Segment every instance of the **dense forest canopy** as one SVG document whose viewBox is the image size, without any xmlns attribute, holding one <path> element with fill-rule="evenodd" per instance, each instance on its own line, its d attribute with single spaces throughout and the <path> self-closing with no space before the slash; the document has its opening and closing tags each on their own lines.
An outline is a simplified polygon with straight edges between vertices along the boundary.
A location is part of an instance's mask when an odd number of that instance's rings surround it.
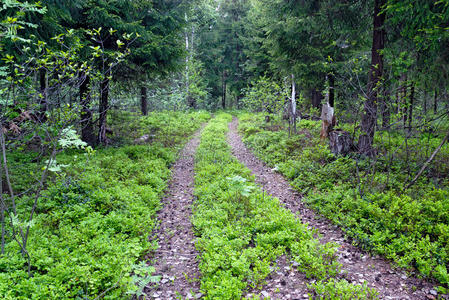
<svg viewBox="0 0 449 300">
<path fill-rule="evenodd" d="M 257 187 L 248 171 L 231 155 L 225 134 L 242 135 L 244 143 L 267 165 L 284 176 L 310 207 L 336 224 L 363 249 L 377 253 L 435 283 L 439 294 L 449 294 L 449 118 L 449 0 L 72 0 L 0 0 L 0 206 L 1 214 L 0 299 L 52 298 L 89 299 L 143 296 L 160 277 L 150 275 L 157 270 L 142 262 L 146 253 L 157 250 L 157 243 L 146 238 L 157 226 L 164 190 L 169 187 L 170 168 L 189 137 L 209 122 L 198 145 L 198 152 L 187 167 L 202 175 L 195 178 L 195 189 L 199 189 L 192 220 L 202 261 L 201 295 L 213 299 L 238 299 L 261 283 L 270 272 L 271 263 L 286 253 L 300 265 L 298 269 L 317 281 L 307 287 L 318 297 L 331 298 L 346 289 L 362 298 L 375 297 L 372 289 L 338 281 L 332 246 L 320 246 L 310 231 Z M 242 234 L 242 241 L 225 240 Z"/>
<path fill-rule="evenodd" d="M 3 54 L 14 55 L 14 63 L 24 65 L 39 41 L 52 51 L 61 51 L 61 47 L 75 48 L 70 44 L 76 42 L 78 58 L 91 62 L 85 67 L 97 72 L 100 77 L 110 73 L 113 102 L 120 106 L 141 106 L 144 113 L 149 109 L 224 108 L 243 108 L 248 101 L 249 90 L 258 88 L 257 82 L 266 76 L 283 90 L 290 89 L 293 74 L 300 103 L 298 113 L 308 114 L 311 108 L 321 109 L 321 104 L 328 94 L 331 105 L 360 119 L 365 101 L 374 97 L 377 107 L 375 117 L 382 115 L 383 128 L 395 120 L 389 120 L 392 111 L 405 111 L 411 101 L 423 111 L 428 111 L 444 107 L 446 99 L 448 52 L 448 1 L 422 1 L 413 6 L 411 1 L 268 1 L 261 0 L 229 1 L 172 1 L 43 1 L 36 8 L 29 4 L 22 7 L 19 2 L 7 1 L 3 5 Z M 115 101 L 115 93 L 121 93 L 141 98 L 142 104 Z M 33 65 L 35 69 L 40 69 L 40 86 L 53 71 L 49 67 Z M 115 64 L 119 52 L 126 55 L 120 63 Z M 73 89 L 62 101 L 76 96 Z M 95 106 L 96 97 L 92 97 L 87 106 Z M 370 52 L 379 54 L 376 62 L 372 60 Z M 100 82 L 102 78 L 92 78 L 92 84 Z M 405 97 L 396 96 L 400 89 Z M 46 101 L 52 102 L 54 98 L 50 95 Z M 371 77 L 370 68 L 377 73 Z M 3 69 L 8 67 L 3 59 Z M 109 86 L 108 78 L 103 85 Z M 26 54 L 23 47 L 30 48 Z M 101 54 L 95 52 L 98 46 Z M 112 63 L 114 70 L 108 70 Z"/>
</svg>

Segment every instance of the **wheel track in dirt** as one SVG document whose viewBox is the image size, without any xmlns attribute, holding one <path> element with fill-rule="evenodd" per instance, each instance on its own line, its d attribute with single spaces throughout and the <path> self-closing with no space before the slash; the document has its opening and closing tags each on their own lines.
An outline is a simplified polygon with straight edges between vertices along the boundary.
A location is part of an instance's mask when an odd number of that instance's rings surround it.
<svg viewBox="0 0 449 300">
<path fill-rule="evenodd" d="M 190 219 L 192 212 L 191 208 L 193 200 L 194 182 L 194 159 L 197 147 L 198 147 L 202 130 L 198 130 L 181 151 L 178 159 L 172 167 L 172 177 L 169 183 L 166 196 L 163 198 L 162 209 L 158 212 L 158 217 L 160 224 L 158 228 L 154 233 L 158 241 L 159 247 L 149 261 L 156 269 L 155 275 L 161 275 L 161 281 L 155 286 L 146 286 L 145 292 L 149 299 L 158 299 L 162 300 L 179 299 L 193 299 L 201 297 L 199 279 L 198 262 L 197 258 L 198 254 L 195 248 L 195 237 L 193 233 L 193 228 Z"/>
<path fill-rule="evenodd" d="M 341 277 L 352 283 L 359 283 L 367 282 L 368 286 L 377 290 L 381 299 L 437 299 L 431 292 L 433 284 L 414 277 L 409 277 L 401 270 L 393 270 L 388 261 L 378 256 L 374 257 L 354 246 L 345 237 L 343 232 L 328 220 L 319 216 L 302 202 L 300 194 L 296 193 L 284 177 L 263 164 L 244 144 L 238 132 L 238 119 L 234 118 L 229 124 L 228 141 L 232 149 L 233 155 L 248 168 L 256 176 L 256 183 L 271 195 L 279 199 L 282 205 L 296 214 L 301 221 L 318 230 L 321 236 L 320 241 L 324 243 L 329 242 L 337 243 L 339 247 L 337 252 L 338 262 L 342 264 L 342 273 Z M 305 283 L 309 282 L 302 273 L 294 270 L 291 265 L 292 263 L 284 256 L 277 261 L 277 269 L 267 278 L 267 282 L 262 290 L 252 290 L 250 294 L 258 294 L 263 298 L 271 297 L 271 299 L 307 299 L 307 289 Z"/>
</svg>

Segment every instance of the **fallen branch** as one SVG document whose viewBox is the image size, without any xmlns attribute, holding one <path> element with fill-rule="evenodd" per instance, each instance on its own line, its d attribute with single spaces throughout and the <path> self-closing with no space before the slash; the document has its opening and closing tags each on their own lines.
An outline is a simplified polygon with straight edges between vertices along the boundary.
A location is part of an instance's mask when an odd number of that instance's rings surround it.
<svg viewBox="0 0 449 300">
<path fill-rule="evenodd" d="M 413 180 L 405 187 L 404 191 L 411 187 L 419 178 L 441 149 L 444 144 L 449 138 L 449 130 L 448 132 L 440 144 L 435 150 L 429 158 L 424 164 Z"/>
</svg>

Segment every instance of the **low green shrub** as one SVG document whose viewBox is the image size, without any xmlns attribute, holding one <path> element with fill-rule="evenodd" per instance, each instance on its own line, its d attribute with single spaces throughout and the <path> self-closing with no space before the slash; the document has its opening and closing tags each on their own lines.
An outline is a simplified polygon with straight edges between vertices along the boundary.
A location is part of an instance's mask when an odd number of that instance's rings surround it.
<svg viewBox="0 0 449 300">
<path fill-rule="evenodd" d="M 318 282 L 311 285 L 308 287 L 314 289 L 317 295 L 314 299 L 340 299 L 344 300 L 361 299 L 377 299 L 377 294 L 365 284 L 362 286 L 354 286 L 345 280 L 337 281 L 332 279 L 327 282 Z"/>
<path fill-rule="evenodd" d="M 31 230 L 27 249 L 31 257 L 32 277 L 27 276 L 26 261 L 22 258 L 18 244 L 8 236 L 4 255 L 0 255 L 0 299 L 93 299 L 106 290 L 105 299 L 129 298 L 128 293 L 136 293 L 136 282 L 155 279 L 149 274 L 137 281 L 131 274 L 151 273 L 150 269 L 143 271 L 139 262 L 147 252 L 157 248 L 157 244 L 148 240 L 148 236 L 157 224 L 156 213 L 160 206 L 160 201 L 170 175 L 170 167 L 175 161 L 178 147 L 208 118 L 204 113 L 193 113 L 185 114 L 168 112 L 164 113 L 152 114 L 134 121 L 141 125 L 154 122 L 157 133 L 150 145 L 129 145 L 116 148 L 98 149 L 94 154 L 87 157 L 83 154 L 73 150 L 62 153 L 57 157 L 57 162 L 68 166 L 50 181 L 39 202 Z M 31 200 L 24 196 L 17 199 L 19 213 L 25 215 Z M 139 134 L 148 131 L 147 127 L 142 129 Z M 14 169 L 16 179 L 20 174 Z M 24 158 L 24 153 L 16 156 Z M 29 175 L 22 173 L 23 178 Z"/>
<path fill-rule="evenodd" d="M 408 193 L 402 193 L 402 189 L 409 175 L 404 172 L 403 163 L 400 158 L 393 161 L 387 157 L 380 157 L 375 165 L 370 160 L 361 158 L 337 157 L 330 153 L 328 147 L 320 144 L 316 136 L 310 136 L 309 142 L 301 142 L 302 136 L 307 134 L 308 128 L 317 129 L 308 122 L 301 121 L 298 127 L 299 135 L 290 137 L 284 132 L 275 132 L 264 130 L 260 116 L 247 114 L 240 118 L 240 128 L 245 142 L 259 158 L 274 167 L 288 179 L 293 187 L 303 194 L 305 202 L 338 225 L 364 248 L 383 255 L 393 260 L 401 267 L 418 270 L 423 276 L 436 278 L 443 285 L 448 286 L 449 246 L 449 190 L 434 187 L 426 178 L 422 178 Z M 391 144 L 400 145 L 400 137 L 396 135 L 391 138 Z M 296 146 L 285 147 L 291 143 Z M 434 145 L 440 143 L 435 140 Z"/>
</svg>

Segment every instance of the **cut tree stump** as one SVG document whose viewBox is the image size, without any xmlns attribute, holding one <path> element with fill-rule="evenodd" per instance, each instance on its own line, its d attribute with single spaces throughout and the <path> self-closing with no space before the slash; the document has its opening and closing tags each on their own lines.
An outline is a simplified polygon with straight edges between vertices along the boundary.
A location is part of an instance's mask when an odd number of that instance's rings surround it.
<svg viewBox="0 0 449 300">
<path fill-rule="evenodd" d="M 355 148 L 353 140 L 349 132 L 337 129 L 338 130 L 334 130 L 329 133 L 329 144 L 332 152 L 336 155 L 342 155 L 344 156 L 355 150 Z"/>
<path fill-rule="evenodd" d="M 321 116 L 322 124 L 321 134 L 320 135 L 321 141 L 323 141 L 329 136 L 329 132 L 332 130 L 336 123 L 336 119 L 334 113 L 334 108 L 329 105 L 329 103 L 324 103 L 326 104 L 323 104 Z"/>
</svg>

